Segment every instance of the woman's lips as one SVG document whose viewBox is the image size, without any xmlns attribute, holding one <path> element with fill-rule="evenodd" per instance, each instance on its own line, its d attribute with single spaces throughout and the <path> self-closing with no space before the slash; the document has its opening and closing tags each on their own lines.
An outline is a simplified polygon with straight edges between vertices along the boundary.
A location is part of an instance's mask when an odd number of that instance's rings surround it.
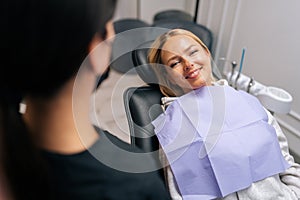
<svg viewBox="0 0 300 200">
<path fill-rule="evenodd" d="M 193 79 L 197 77 L 198 77 L 199 73 L 200 73 L 200 71 L 203 67 L 202 66 L 200 67 L 195 69 L 188 73 L 185 77 L 185 79 Z"/>
</svg>

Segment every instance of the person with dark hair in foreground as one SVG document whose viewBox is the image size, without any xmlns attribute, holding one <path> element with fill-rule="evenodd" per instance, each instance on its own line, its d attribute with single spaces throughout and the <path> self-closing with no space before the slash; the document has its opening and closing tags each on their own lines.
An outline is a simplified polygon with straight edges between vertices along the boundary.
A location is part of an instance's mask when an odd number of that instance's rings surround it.
<svg viewBox="0 0 300 200">
<path fill-rule="evenodd" d="M 90 124 L 89 115 L 90 96 L 94 90 L 97 79 L 107 69 L 114 32 L 112 21 L 116 0 L 46 0 L 42 1 L 34 0 L 3 0 L 1 4 L 1 49 L 2 47 L 0 74 L 0 104 L 1 180 L 7 187 L 6 194 L 14 199 L 129 199 L 170 199 L 160 176 L 154 170 L 136 171 L 130 170 L 140 163 L 132 163 L 120 152 L 140 152 L 104 131 Z M 144 156 L 144 165 L 154 166 L 154 162 L 150 157 Z"/>
</svg>

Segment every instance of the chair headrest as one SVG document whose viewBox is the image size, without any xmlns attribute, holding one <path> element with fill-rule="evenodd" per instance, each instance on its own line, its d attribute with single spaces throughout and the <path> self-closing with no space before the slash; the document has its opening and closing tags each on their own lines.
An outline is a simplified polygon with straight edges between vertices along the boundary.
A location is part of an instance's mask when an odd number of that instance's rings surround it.
<svg viewBox="0 0 300 200">
<path fill-rule="evenodd" d="M 127 19 L 122 19 L 118 20 L 113 23 L 115 32 L 116 34 L 120 33 L 124 31 L 130 30 L 135 28 L 148 27 L 151 25 L 142 20 L 133 18 L 125 18 Z"/>
<path fill-rule="evenodd" d="M 147 37 L 146 33 L 142 31 L 137 31 L 146 27 L 151 27 L 148 23 L 138 19 L 133 19 L 127 18 L 129 19 L 122 19 L 114 22 L 114 28 L 116 33 L 117 33 L 114 41 L 112 47 L 111 62 L 110 67 L 120 73 L 135 73 L 133 69 L 133 64 L 131 58 L 131 49 L 141 44 L 145 41 Z"/>
<path fill-rule="evenodd" d="M 158 20 L 160 21 L 156 21 L 153 25 L 155 27 L 160 27 L 170 29 L 180 28 L 183 29 L 190 31 L 200 38 L 208 48 L 211 52 L 212 48 L 213 42 L 213 35 L 211 31 L 206 27 L 200 24 L 195 23 L 191 21 L 183 21 L 165 20 Z"/>
<path fill-rule="evenodd" d="M 152 67 L 151 68 L 151 64 L 148 63 L 148 52 L 151 46 L 154 41 L 153 40 L 145 42 L 141 45 L 140 45 L 135 49 L 132 52 L 132 60 L 135 67 L 136 71 L 142 80 L 146 83 L 150 85 L 156 85 L 158 84 L 158 80 Z"/>
<path fill-rule="evenodd" d="M 182 10 L 172 9 L 171 10 L 167 10 L 161 11 L 155 14 L 153 18 L 153 22 L 156 22 L 160 20 L 166 20 L 164 19 L 173 20 L 179 21 L 177 20 L 189 21 L 193 21 L 193 17 L 188 13 Z"/>
</svg>

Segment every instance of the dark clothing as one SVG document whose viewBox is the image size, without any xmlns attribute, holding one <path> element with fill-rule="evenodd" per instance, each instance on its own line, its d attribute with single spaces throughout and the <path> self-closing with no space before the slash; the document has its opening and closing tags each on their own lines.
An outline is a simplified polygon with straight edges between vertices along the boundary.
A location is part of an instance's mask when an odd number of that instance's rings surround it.
<svg viewBox="0 0 300 200">
<path fill-rule="evenodd" d="M 80 153 L 69 155 L 65 155 L 48 152 L 44 152 L 44 155 L 48 163 L 51 183 L 54 195 L 54 199 L 62 199 L 66 200 L 70 199 L 75 200 L 100 200 L 104 199 L 111 200 L 119 200 L 123 199 L 134 200 L 152 200 L 159 200 L 170 199 L 169 195 L 163 182 L 157 171 L 144 173 L 130 173 L 117 170 L 110 167 L 95 158 L 94 153 L 98 151 L 104 152 L 105 157 L 110 158 L 113 164 L 116 162 L 128 164 L 127 158 L 119 152 L 120 148 L 131 152 L 141 152 L 141 151 L 132 147 L 128 144 L 123 142 L 110 134 L 98 129 L 100 136 L 99 140 L 89 149 Z M 154 161 L 148 156 L 144 164 L 151 166 L 154 165 Z M 117 149 L 112 148 L 111 144 L 117 145 Z M 136 163 L 130 163 L 133 165 Z"/>
</svg>

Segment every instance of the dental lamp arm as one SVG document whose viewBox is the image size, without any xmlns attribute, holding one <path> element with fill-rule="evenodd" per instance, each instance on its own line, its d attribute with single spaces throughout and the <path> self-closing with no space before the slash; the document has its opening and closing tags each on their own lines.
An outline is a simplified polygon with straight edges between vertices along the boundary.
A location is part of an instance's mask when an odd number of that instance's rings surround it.
<svg viewBox="0 0 300 200">
<path fill-rule="evenodd" d="M 256 81 L 254 83 L 254 80 L 243 74 L 233 70 L 234 71 L 226 73 L 225 75 L 230 85 L 235 88 L 239 90 L 243 90 L 257 97 L 264 106 L 266 108 L 272 112 L 285 114 L 290 112 L 291 108 L 292 100 L 292 96 L 286 91 L 280 88 L 268 86 L 266 86 Z"/>
</svg>

